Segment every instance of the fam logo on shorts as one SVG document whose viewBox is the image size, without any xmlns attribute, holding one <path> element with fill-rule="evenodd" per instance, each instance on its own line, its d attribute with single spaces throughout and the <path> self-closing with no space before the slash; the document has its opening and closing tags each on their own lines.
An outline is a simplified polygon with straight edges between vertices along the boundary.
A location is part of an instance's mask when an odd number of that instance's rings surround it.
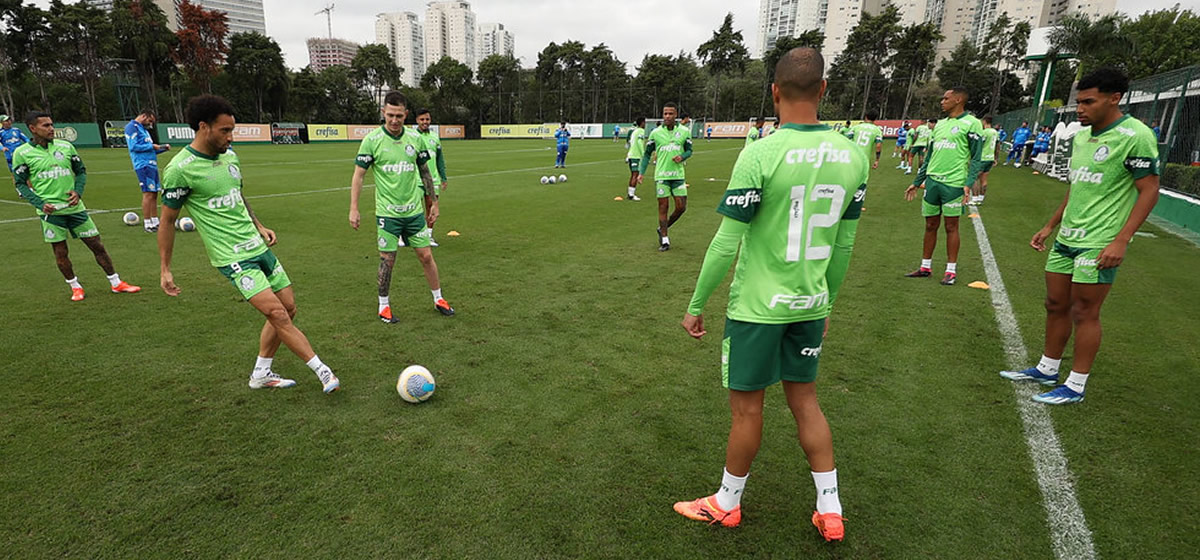
<svg viewBox="0 0 1200 560">
<path fill-rule="evenodd" d="M 240 169 L 234 164 L 229 164 L 228 169 L 230 176 L 241 181 L 242 177 L 240 173 Z"/>
<path fill-rule="evenodd" d="M 1102 145 L 1095 152 L 1093 158 L 1095 162 L 1102 162 L 1109 156 L 1110 152 L 1109 147 Z"/>
<path fill-rule="evenodd" d="M 255 279 L 250 276 L 243 276 L 239 279 L 239 283 L 242 290 L 247 291 L 251 290 L 255 288 Z"/>
</svg>

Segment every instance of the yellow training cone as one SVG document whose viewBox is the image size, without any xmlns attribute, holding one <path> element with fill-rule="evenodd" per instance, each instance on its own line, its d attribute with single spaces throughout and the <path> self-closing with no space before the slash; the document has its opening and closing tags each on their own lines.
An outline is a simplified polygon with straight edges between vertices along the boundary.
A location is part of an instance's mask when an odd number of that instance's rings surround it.
<svg viewBox="0 0 1200 560">
<path fill-rule="evenodd" d="M 622 201 L 623 199 L 622 197 L 618 196 L 613 198 L 614 201 Z"/>
<path fill-rule="evenodd" d="M 979 218 L 980 216 L 980 215 L 976 213 L 973 213 L 968 215 L 969 218 Z"/>
<path fill-rule="evenodd" d="M 976 281 L 968 284 L 968 287 L 986 290 L 990 289 L 990 286 L 986 282 L 980 281 Z"/>
<path fill-rule="evenodd" d="M 461 236 L 459 232 L 455 230 L 451 230 L 445 235 L 452 237 L 456 237 Z"/>
</svg>

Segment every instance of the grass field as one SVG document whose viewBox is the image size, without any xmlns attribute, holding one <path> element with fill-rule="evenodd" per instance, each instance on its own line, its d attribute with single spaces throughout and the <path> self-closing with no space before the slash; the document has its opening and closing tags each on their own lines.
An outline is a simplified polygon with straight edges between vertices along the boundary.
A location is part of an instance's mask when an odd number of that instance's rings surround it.
<svg viewBox="0 0 1200 560">
<path fill-rule="evenodd" d="M 695 342 L 679 328 L 704 251 L 720 220 L 714 210 L 742 141 L 699 142 L 689 166 L 690 210 L 671 232 L 672 251 L 658 253 L 651 190 L 642 186 L 643 203 L 615 202 L 628 176 L 621 145 L 598 139 L 572 145 L 566 185 L 539 185 L 554 157 L 548 141 L 447 142 L 450 188 L 443 196 L 437 257 L 453 319 L 435 313 L 416 259 L 402 252 L 393 282 L 394 326 L 376 320 L 374 228 L 352 231 L 346 218 L 355 144 L 239 147 L 247 193 L 259 217 L 280 236 L 275 251 L 293 279 L 299 306 L 298 324 L 342 380 L 342 391 L 328 397 L 303 363 L 282 349 L 274 369 L 300 382 L 294 390 L 250 391 L 246 386 L 263 320 L 209 264 L 197 234 L 177 236 L 174 275 L 184 294 L 170 299 L 157 288 L 158 257 L 154 237 L 121 224 L 121 212 L 93 214 L 121 275 L 146 289 L 133 296 L 105 294 L 105 278 L 81 243 L 71 241 L 72 258 L 89 298 L 73 304 L 29 208 L 3 189 L 0 218 L 7 288 L 0 295 L 6 385 L 0 417 L 0 557 L 53 558 L 1053 558 L 1048 522 L 1010 384 L 995 373 L 1007 365 L 989 294 L 964 284 L 985 278 L 974 231 L 964 222 L 959 286 L 901 278 L 919 259 L 922 225 L 918 204 L 901 200 L 906 180 L 887 157 L 872 179 L 853 261 L 823 353 L 818 389 L 833 431 L 848 532 L 845 543 L 826 545 L 810 525 L 813 485 L 779 389 L 769 390 L 765 442 L 748 483 L 742 527 L 728 531 L 686 521 L 671 511 L 672 502 L 712 493 L 719 481 L 728 426 L 726 395 L 719 385 L 719 344 L 726 289 L 720 289 L 707 308 L 711 334 Z M 1050 411 L 1100 558 L 1185 558 L 1200 550 L 1200 346 L 1197 342 L 1199 248 L 1147 225 L 1130 250 L 1105 309 L 1105 339 L 1085 403 Z M 1061 200 L 1065 185 L 1004 166 L 995 170 L 983 217 L 1032 360 L 1041 350 L 1044 257 L 1026 244 Z M 92 210 L 137 207 L 139 197 L 125 150 L 83 150 L 90 173 L 85 201 Z M 396 375 L 411 362 L 430 367 L 440 384 L 431 402 L 408 406 L 395 394 Z M 935 274 L 944 267 L 944 247 L 938 244 Z"/>
</svg>

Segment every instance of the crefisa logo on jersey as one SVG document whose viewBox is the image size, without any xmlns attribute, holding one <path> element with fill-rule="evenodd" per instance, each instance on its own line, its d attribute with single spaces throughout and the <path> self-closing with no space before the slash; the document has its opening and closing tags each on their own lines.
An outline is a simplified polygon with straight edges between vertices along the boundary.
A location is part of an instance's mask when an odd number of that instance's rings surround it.
<svg viewBox="0 0 1200 560">
<path fill-rule="evenodd" d="M 1109 147 L 1102 145 L 1096 150 L 1094 154 L 1093 159 L 1096 163 L 1103 162 L 1109 156 L 1110 152 Z"/>
</svg>

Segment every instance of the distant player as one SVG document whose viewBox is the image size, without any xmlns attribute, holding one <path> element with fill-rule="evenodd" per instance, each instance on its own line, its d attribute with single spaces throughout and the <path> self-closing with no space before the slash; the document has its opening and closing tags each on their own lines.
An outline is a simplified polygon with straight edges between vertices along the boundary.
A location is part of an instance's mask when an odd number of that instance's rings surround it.
<svg viewBox="0 0 1200 560">
<path fill-rule="evenodd" d="M 906 174 L 911 173 L 914 161 L 917 169 L 921 167 L 928 147 L 933 125 L 936 125 L 936 119 L 931 119 L 930 121 L 924 122 L 914 128 L 910 135 L 910 149 L 909 166 L 906 171 Z"/>
<path fill-rule="evenodd" d="M 996 151 L 994 155 L 995 159 L 999 159 L 1002 151 L 1004 142 L 1008 139 L 1008 132 L 1001 126 L 996 130 L 998 131 Z"/>
<path fill-rule="evenodd" d="M 866 120 L 847 129 L 842 131 L 844 135 L 852 140 L 866 160 L 871 162 L 871 169 L 877 169 L 882 150 L 883 136 L 883 131 L 875 122 L 878 118 L 878 113 L 870 110 L 866 115 Z"/>
<path fill-rule="evenodd" d="M 978 119 L 964 109 L 969 95 L 963 87 L 955 87 L 945 92 L 940 104 L 947 117 L 938 122 L 930 138 L 930 152 L 912 185 L 905 190 L 905 200 L 913 200 L 919 188 L 925 190 L 922 205 L 922 215 L 926 218 L 922 258 L 920 268 L 904 276 L 911 277 L 931 277 L 932 257 L 937 241 L 937 233 L 943 218 L 945 225 L 948 263 L 941 285 L 954 285 L 956 281 L 956 264 L 960 246 L 959 219 L 963 212 L 963 206 L 970 194 L 970 186 L 976 181 L 983 143 L 982 126 Z"/>
<path fill-rule="evenodd" d="M 384 323 L 398 323 L 390 308 L 390 285 L 398 248 L 405 246 L 412 247 L 423 269 L 436 310 L 444 316 L 454 316 L 455 311 L 442 296 L 438 269 L 430 248 L 430 232 L 440 213 L 432 174 L 427 165 L 428 153 L 419 133 L 404 127 L 408 101 L 402 93 L 392 91 L 385 96 L 382 112 L 385 124 L 367 135 L 360 144 L 351 183 L 349 222 L 356 231 L 360 224 L 359 201 L 364 179 L 368 170 L 372 170 L 375 184 L 375 213 L 377 221 L 377 241 L 381 259 L 377 279 L 379 303 L 378 316 Z"/>
<path fill-rule="evenodd" d="M 157 231 L 159 224 L 157 209 L 157 200 L 160 184 L 157 155 L 170 150 L 170 144 L 155 145 L 147 128 L 155 126 L 156 116 L 152 109 L 143 109 L 136 118 L 130 121 L 125 128 L 125 136 L 134 171 L 142 193 L 141 205 L 145 232 L 152 233 Z"/>
<path fill-rule="evenodd" d="M 416 113 L 417 131 L 425 147 L 427 161 L 434 162 L 435 166 L 428 166 L 433 182 L 434 199 L 440 201 L 440 193 L 448 188 L 445 159 L 439 135 L 431 129 L 432 118 L 429 109 L 419 109 Z M 433 235 L 433 229 L 432 224 L 429 229 L 430 241 L 430 246 L 435 247 L 439 246 Z"/>
<path fill-rule="evenodd" d="M 707 126 L 706 131 L 706 142 L 711 141 L 712 136 L 713 132 L 713 127 L 711 124 Z"/>
<path fill-rule="evenodd" d="M 721 484 L 714 495 L 674 504 L 674 510 L 687 518 L 728 527 L 739 526 L 743 514 L 740 504 L 750 468 L 762 441 L 764 390 L 780 381 L 815 483 L 816 505 L 811 520 L 825 541 L 843 541 L 845 534 L 830 428 L 818 402 L 815 384 L 824 335 L 828 328 L 830 312 L 847 272 L 868 176 L 868 163 L 852 142 L 818 120 L 817 107 L 826 87 L 821 56 L 815 49 L 799 48 L 784 54 L 776 68 L 772 94 L 783 125 L 778 133 L 745 149 L 736 162 L 729 186 L 717 211 L 725 217 L 708 249 L 682 326 L 693 338 L 705 336 L 703 309 L 711 294 L 723 280 L 741 247 L 731 287 L 722 345 L 722 384 L 728 391 L 732 418 Z"/>
<path fill-rule="evenodd" d="M 560 127 L 555 133 L 557 154 L 556 159 L 555 168 L 566 168 L 565 160 L 569 147 L 569 141 L 571 134 L 565 121 L 561 123 Z"/>
<path fill-rule="evenodd" d="M 1012 146 L 1006 158 L 1005 165 L 1007 165 L 1015 159 L 1016 159 L 1015 167 L 1021 167 L 1025 149 L 1025 145 L 1031 134 L 1030 130 L 1027 122 L 1022 122 L 1021 126 L 1013 132 L 1012 139 Z"/>
<path fill-rule="evenodd" d="M 659 252 L 670 250 L 668 231 L 687 210 L 687 186 L 685 182 L 685 168 L 684 163 L 692 154 L 692 144 L 690 131 L 676 122 L 677 106 L 673 103 L 667 103 L 662 110 L 662 124 L 650 133 L 638 169 L 636 183 L 640 185 L 644 179 L 644 173 L 653 154 L 657 153 L 655 177 L 658 206 L 658 226 L 656 230 L 660 241 Z M 674 198 L 675 210 L 668 216 L 671 198 Z"/>
<path fill-rule="evenodd" d="M 909 130 L 908 123 L 904 122 L 901 127 L 897 130 L 897 139 L 894 147 L 894 151 L 892 157 L 895 158 L 899 155 L 903 155 L 907 141 L 907 137 Z M 897 167 L 899 169 L 904 169 L 904 163 L 903 159 Z"/>
<path fill-rule="evenodd" d="M 0 115 L 0 150 L 3 150 L 10 173 L 13 171 L 13 157 L 16 149 L 31 140 L 19 129 L 13 127 L 12 118 L 8 115 Z M 13 177 L 15 186 L 16 178 L 14 173 Z"/>
<path fill-rule="evenodd" d="M 765 121 L 764 117 L 756 117 L 754 126 L 750 128 L 745 138 L 744 147 L 748 146 L 759 139 L 761 135 L 761 131 L 764 127 Z"/>
<path fill-rule="evenodd" d="M 980 121 L 983 127 L 982 134 L 983 142 L 977 179 L 972 188 L 971 204 L 977 205 L 984 203 L 988 185 L 988 178 L 990 170 L 994 166 L 999 133 L 996 129 L 992 128 L 992 118 L 989 114 Z"/>
<path fill-rule="evenodd" d="M 67 141 L 55 139 L 53 120 L 47 112 L 29 112 L 24 119 L 32 137 L 30 141 L 17 147 L 13 153 L 13 172 L 17 191 L 24 200 L 34 207 L 40 220 L 43 240 L 51 245 L 59 269 L 71 289 L 71 301 L 84 300 L 85 293 L 73 269 L 67 244 L 68 236 L 79 238 L 91 251 L 110 282 L 111 291 L 115 293 L 137 293 L 141 288 L 122 281 L 114 269 L 112 261 L 101 240 L 99 231 L 90 217 L 82 200 L 87 180 L 85 167 L 74 146 Z"/>
<path fill-rule="evenodd" d="M 1162 141 L 1161 128 L 1157 120 L 1152 122 L 1151 128 L 1153 132 L 1155 139 L 1156 143 Z"/>
<path fill-rule="evenodd" d="M 767 121 L 764 126 L 761 126 L 762 130 L 760 134 L 760 139 L 765 138 L 771 135 L 776 130 L 775 126 L 774 121 Z"/>
<path fill-rule="evenodd" d="M 189 100 L 186 112 L 189 125 L 195 132 L 194 140 L 170 161 L 163 174 L 162 226 L 157 233 L 161 264 L 160 286 L 168 296 L 177 296 L 182 292 L 174 281 L 171 266 L 175 236 L 174 224 L 181 210 L 186 208 L 196 224 L 211 264 L 227 277 L 246 300 L 267 318 L 261 333 L 259 353 L 248 383 L 251 389 L 292 387 L 296 381 L 281 377 L 272 370 L 273 358 L 282 342 L 311 369 L 321 382 L 325 393 L 336 391 L 341 382 L 314 352 L 309 341 L 293 322 L 296 311 L 295 298 L 288 275 L 269 247 L 277 243 L 277 235 L 260 222 L 243 195 L 244 185 L 238 156 L 230 149 L 235 123 L 232 106 L 221 97 L 202 95 Z"/>
<path fill-rule="evenodd" d="M 1074 137 L 1070 162 L 1070 188 L 1062 204 L 1044 227 L 1033 236 L 1030 245 L 1038 251 L 1046 251 L 1046 242 L 1058 232 L 1046 264 L 1046 323 L 1044 353 L 1038 365 L 1019 372 L 1003 371 L 1001 376 L 1018 381 L 1036 381 L 1046 386 L 1057 385 L 1065 345 L 1074 333 L 1073 365 L 1066 381 L 1048 392 L 1032 396 L 1034 401 L 1047 404 L 1067 404 L 1083 401 L 1085 387 L 1101 342 L 1100 312 L 1133 236 L 1146 219 L 1158 200 L 1160 160 L 1154 132 L 1140 121 L 1121 113 L 1120 101 L 1129 88 L 1129 80 L 1121 71 L 1104 67 L 1085 76 L 1078 84 L 1076 116 L 1083 127 Z"/>
<path fill-rule="evenodd" d="M 638 117 L 630 131 L 627 143 L 628 147 L 626 162 L 630 172 L 628 187 L 627 200 L 632 201 L 638 201 L 642 200 L 636 194 L 636 186 L 638 185 L 639 165 L 644 153 L 646 140 L 645 123 L 645 117 Z"/>
<path fill-rule="evenodd" d="M 690 136 L 692 130 L 692 122 L 690 116 L 685 114 L 678 120 L 678 125 L 687 130 Z"/>
<path fill-rule="evenodd" d="M 613 141 L 614 143 L 618 141 L 619 139 L 621 130 L 619 125 L 614 125 L 613 130 Z"/>
</svg>

